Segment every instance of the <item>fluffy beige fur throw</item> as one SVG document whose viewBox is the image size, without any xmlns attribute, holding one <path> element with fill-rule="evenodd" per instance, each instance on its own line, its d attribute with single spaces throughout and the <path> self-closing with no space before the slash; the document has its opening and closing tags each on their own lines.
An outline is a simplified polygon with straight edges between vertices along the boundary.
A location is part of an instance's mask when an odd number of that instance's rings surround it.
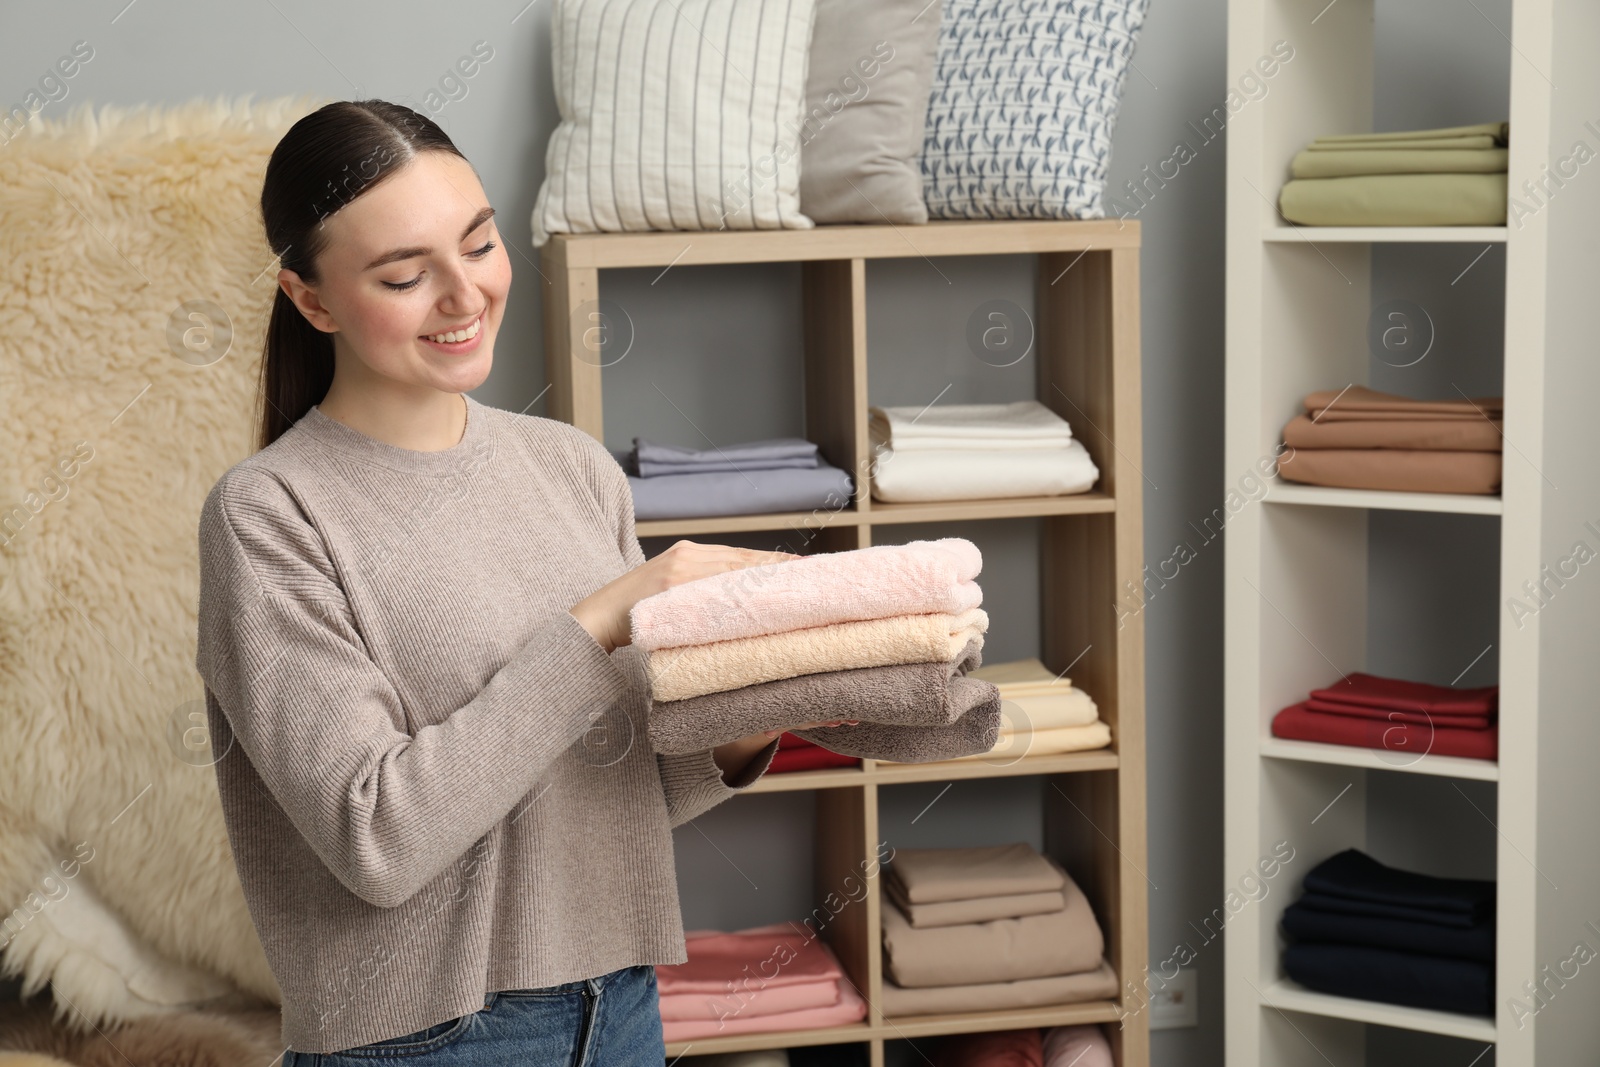
<svg viewBox="0 0 1600 1067">
<path fill-rule="evenodd" d="M 280 996 L 244 905 L 222 820 L 194 664 L 198 510 L 214 480 L 253 449 L 252 401 L 276 271 L 258 219 L 261 178 L 271 149 L 293 121 L 321 104 L 317 99 L 244 100 L 163 107 L 80 109 L 53 123 L 38 120 L 0 150 L 0 528 L 0 946 L 0 966 L 31 994 L 49 981 L 62 1027 L 109 1027 L 240 990 L 276 1005 Z"/>
</svg>

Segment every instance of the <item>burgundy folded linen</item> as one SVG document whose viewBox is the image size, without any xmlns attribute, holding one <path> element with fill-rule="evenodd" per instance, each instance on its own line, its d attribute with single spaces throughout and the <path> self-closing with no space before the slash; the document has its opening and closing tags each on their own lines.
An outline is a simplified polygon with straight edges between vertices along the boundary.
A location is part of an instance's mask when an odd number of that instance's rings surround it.
<svg viewBox="0 0 1600 1067">
<path fill-rule="evenodd" d="M 955 722 L 945 725 L 909 726 L 863 721 L 851 726 L 808 728 L 794 732 L 823 747 L 842 754 L 901 763 L 921 763 L 952 759 L 990 751 L 997 743 L 1001 722 L 1001 702 L 997 688 L 991 683 L 959 675 L 950 681 L 951 690 L 967 690 L 951 697 L 952 702 L 970 706 Z"/>
<path fill-rule="evenodd" d="M 834 767 L 859 766 L 861 758 L 832 752 L 819 746 L 802 748 L 779 749 L 773 756 L 765 774 L 785 773 Z"/>
<path fill-rule="evenodd" d="M 1289 481 L 1320 486 L 1388 491 L 1466 494 L 1492 494 L 1499 490 L 1502 476 L 1502 456 L 1496 452 L 1404 450 L 1398 449 L 1299 449 L 1276 460 L 1277 475 Z"/>
<path fill-rule="evenodd" d="M 1016 1030 L 947 1035 L 935 1043 L 930 1060 L 933 1067 L 1045 1067 L 1041 1031 L 1037 1028 Z"/>
<path fill-rule="evenodd" d="M 1108 1040 L 1100 1026 L 1093 1023 L 1049 1028 L 1042 1034 L 1042 1046 L 1046 1067 L 1116 1067 Z"/>
<path fill-rule="evenodd" d="M 897 985 L 885 975 L 880 1004 L 886 1016 L 896 1017 L 1059 1005 L 1115 998 L 1119 991 L 1117 974 L 1103 958 L 1094 969 L 1073 974 L 1011 981 L 907 989 Z"/>
<path fill-rule="evenodd" d="M 1359 385 L 1352 385 L 1345 388 L 1314 391 L 1306 396 L 1304 404 L 1307 413 L 1319 420 L 1359 413 L 1375 415 L 1383 418 L 1493 416 L 1501 415 L 1503 408 L 1503 397 L 1486 397 L 1443 400 L 1419 400 L 1399 395 L 1385 393 Z"/>
<path fill-rule="evenodd" d="M 1427 754 L 1496 760 L 1497 756 L 1498 724 L 1482 729 L 1463 729 L 1422 724 L 1396 723 L 1312 711 L 1302 702 L 1281 710 L 1272 721 L 1272 733 L 1275 737 L 1387 750 L 1399 756 L 1419 758 Z"/>
<path fill-rule="evenodd" d="M 768 1015 L 837 1005 L 840 996 L 838 979 L 832 978 L 790 985 L 777 985 L 751 990 L 740 989 L 737 979 L 730 977 L 728 990 L 718 993 L 683 993 L 659 995 L 660 1015 L 664 1021 L 695 1021 L 718 1020 L 742 1016 Z"/>
<path fill-rule="evenodd" d="M 1335 449 L 1402 449 L 1501 452 L 1503 440 L 1500 423 L 1479 415 L 1445 419 L 1366 419 L 1360 420 L 1314 419 L 1302 413 L 1283 427 L 1283 442 L 1292 448 Z"/>
<path fill-rule="evenodd" d="M 783 633 L 796 629 L 911 614 L 947 613 L 956 616 L 981 604 L 981 590 L 973 580 L 981 569 L 981 553 L 969 539 L 942 538 L 813 555 L 730 571 L 679 584 L 637 602 L 630 611 L 632 642 L 644 651 Z"/>
<path fill-rule="evenodd" d="M 678 700 L 653 702 L 649 713 L 649 736 L 655 752 L 670 755 L 696 752 L 766 730 L 787 727 L 802 722 L 839 719 L 909 726 L 948 726 L 959 719 L 988 696 L 989 683 L 954 686 L 951 680 L 981 666 L 982 639 L 972 638 L 954 660 L 895 664 L 806 674 Z"/>
<path fill-rule="evenodd" d="M 1329 686 L 1311 691 L 1310 696 L 1317 700 L 1389 710 L 1419 712 L 1441 715 L 1488 715 L 1498 709 L 1498 685 L 1464 689 L 1372 675 L 1361 672 L 1351 672 Z"/>
<path fill-rule="evenodd" d="M 1303 702 L 1309 710 L 1324 714 L 1334 714 L 1390 722 L 1423 724 L 1468 729 L 1484 729 L 1493 724 L 1495 716 L 1491 714 L 1463 715 L 1437 714 L 1420 711 L 1400 711 L 1311 698 Z"/>
<path fill-rule="evenodd" d="M 839 980 L 839 1000 L 830 1006 L 756 1016 L 742 1014 L 719 1020 L 691 1021 L 663 1021 L 663 1034 L 665 1042 L 686 1041 L 727 1034 L 778 1032 L 844 1026 L 861 1021 L 867 1015 L 867 1005 L 848 981 Z"/>
</svg>

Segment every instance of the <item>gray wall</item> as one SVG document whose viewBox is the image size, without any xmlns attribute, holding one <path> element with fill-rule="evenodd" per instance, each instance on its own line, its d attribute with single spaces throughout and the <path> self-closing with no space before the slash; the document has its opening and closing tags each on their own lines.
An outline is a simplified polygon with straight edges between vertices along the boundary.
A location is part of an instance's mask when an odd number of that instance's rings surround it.
<svg viewBox="0 0 1600 1067">
<path fill-rule="evenodd" d="M 335 97 L 383 97 L 419 107 L 453 62 L 483 39 L 495 56 L 435 117 L 475 164 L 499 213 L 516 276 L 491 379 L 475 395 L 484 402 L 523 411 L 543 390 L 538 276 L 527 222 L 543 171 L 543 145 L 556 120 L 548 60 L 550 3 L 329 5 L 296 0 L 221 5 L 182 0 L 110 0 L 80 5 L 8 4 L 0 37 L 0 103 L 19 103 L 40 73 L 81 38 L 97 53 L 44 115 L 57 118 L 76 104 L 176 103 L 198 96 L 275 96 L 311 91 Z M 622 449 L 635 434 L 688 445 L 801 432 L 797 270 L 774 266 L 618 272 L 606 276 L 607 296 L 625 306 L 638 329 L 634 350 L 606 374 L 608 445 Z M 1222 501 L 1223 140 L 1209 143 L 1137 214 L 1144 226 L 1142 293 L 1147 558 L 1162 558 Z M 1151 948 L 1158 961 L 1218 904 L 1227 872 L 1221 870 L 1221 549 L 1213 541 L 1146 608 Z M 944 402 L 1018 399 L 1030 395 L 1031 367 L 988 367 L 963 349 L 964 321 L 979 302 L 999 297 L 1030 307 L 1033 281 L 1025 258 L 1002 257 L 990 262 L 909 260 L 871 265 L 872 403 L 926 403 L 948 381 Z M 806 795 L 753 796 L 723 806 L 678 832 L 679 866 L 688 926 L 731 926 L 776 920 L 808 910 L 809 856 L 793 844 L 807 840 L 813 817 Z M 1504 76 L 1507 48 L 1487 19 L 1435 0 L 1380 14 L 1379 128 L 1470 122 L 1503 116 L 1504 94 L 1475 95 L 1472 86 Z M 1155 4 L 1138 48 L 1115 140 L 1112 188 L 1170 155 L 1187 128 L 1220 104 L 1227 85 L 1224 0 Z M 903 847 L 1040 839 L 1038 781 L 1004 780 L 887 789 L 881 810 L 885 838 Z M 996 660 L 1036 654 L 1037 521 L 1015 520 L 960 528 L 984 549 L 986 604 L 1013 608 L 995 619 L 987 655 Z M 1200 1028 L 1156 1033 L 1155 1061 L 1168 1066 L 1222 1063 L 1220 947 L 1198 948 Z M 1502 261 L 1497 251 L 1476 267 L 1471 286 L 1405 294 L 1437 303 L 1452 332 L 1475 299 L 1493 295 Z M 1378 262 L 1375 290 L 1401 277 L 1404 263 Z M 1500 27 L 1509 28 L 1508 0 L 1477 5 Z M 1455 643 L 1440 639 L 1437 670 L 1454 661 Z M 1494 558 L 1480 537 L 1462 558 Z M 1470 644 L 1483 622 L 1473 619 L 1461 644 Z"/>
</svg>

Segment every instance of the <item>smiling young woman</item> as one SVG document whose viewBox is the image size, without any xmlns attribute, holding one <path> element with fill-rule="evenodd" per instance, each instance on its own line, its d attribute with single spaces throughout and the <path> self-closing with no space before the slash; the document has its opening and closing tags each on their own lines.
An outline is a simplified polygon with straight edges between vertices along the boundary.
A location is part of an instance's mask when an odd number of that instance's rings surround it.
<svg viewBox="0 0 1600 1067">
<path fill-rule="evenodd" d="M 711 574 L 793 556 L 681 541 L 647 562 L 638 544 L 627 477 L 601 443 L 563 422 L 490 408 L 466 394 L 487 379 L 511 281 L 510 263 L 478 175 L 434 122 L 401 105 L 369 100 L 333 103 L 299 120 L 274 149 L 260 199 L 268 242 L 282 263 L 263 358 L 259 450 L 227 471 L 210 491 L 199 518 L 201 573 L 196 664 L 204 680 L 222 808 L 246 901 L 283 998 L 284 1066 L 369 1064 L 388 1056 L 456 1065 L 519 1063 L 662 1064 L 664 1052 L 653 965 L 685 960 L 670 830 L 738 792 L 767 769 L 779 730 L 686 755 L 660 756 L 648 746 L 649 687 L 642 655 L 631 645 L 629 611 L 641 597 Z"/>
</svg>

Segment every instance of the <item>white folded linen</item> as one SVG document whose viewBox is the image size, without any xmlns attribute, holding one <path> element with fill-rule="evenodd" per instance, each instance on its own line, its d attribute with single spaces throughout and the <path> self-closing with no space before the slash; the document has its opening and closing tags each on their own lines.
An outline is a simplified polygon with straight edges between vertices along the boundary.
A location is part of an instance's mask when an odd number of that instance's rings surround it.
<svg viewBox="0 0 1600 1067">
<path fill-rule="evenodd" d="M 1064 445 L 1073 438 L 1069 423 L 1036 399 L 1009 403 L 953 404 L 949 405 L 869 407 L 869 432 L 874 443 L 887 445 L 901 452 L 956 448 L 990 450 L 1022 449 Z"/>
<path fill-rule="evenodd" d="M 945 449 L 907 452 L 883 446 L 875 447 L 871 481 L 872 498 L 886 502 L 915 502 L 1072 494 L 1089 490 L 1099 478 L 1099 470 L 1080 442 L 1073 440 L 1063 447 L 998 450 Z"/>
</svg>

